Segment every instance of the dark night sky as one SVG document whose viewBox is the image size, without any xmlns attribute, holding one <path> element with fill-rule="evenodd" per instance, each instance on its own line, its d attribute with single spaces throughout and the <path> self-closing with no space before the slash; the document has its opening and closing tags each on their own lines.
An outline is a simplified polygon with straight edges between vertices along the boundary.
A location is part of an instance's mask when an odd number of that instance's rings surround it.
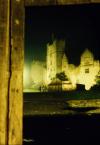
<svg viewBox="0 0 100 145">
<path fill-rule="evenodd" d="M 99 59 L 100 61 L 100 4 L 98 5 L 94 4 L 96 5 L 84 5 L 78 6 L 80 5 L 68 6 L 58 6 L 38 7 L 26 7 L 25 12 L 25 59 L 25 63 L 29 63 L 30 62 L 34 59 L 35 60 L 45 60 L 46 58 L 46 45 L 48 42 L 52 42 L 52 34 L 54 34 L 54 37 L 58 39 L 63 38 L 66 40 L 66 53 L 69 59 L 69 62 L 78 65 L 80 60 L 80 56 L 84 50 L 85 48 L 89 48 L 93 53 L 95 57 L 95 59 Z"/>
</svg>

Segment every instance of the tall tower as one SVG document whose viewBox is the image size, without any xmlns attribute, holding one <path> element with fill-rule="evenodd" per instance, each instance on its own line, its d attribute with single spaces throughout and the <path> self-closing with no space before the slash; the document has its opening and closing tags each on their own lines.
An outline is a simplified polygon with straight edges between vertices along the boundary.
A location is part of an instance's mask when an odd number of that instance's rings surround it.
<svg viewBox="0 0 100 145">
<path fill-rule="evenodd" d="M 54 77 L 55 79 L 56 74 L 62 72 L 62 59 L 64 54 L 65 46 L 65 40 L 54 40 L 52 44 L 47 44 L 47 83 L 49 84 L 53 79 Z"/>
</svg>

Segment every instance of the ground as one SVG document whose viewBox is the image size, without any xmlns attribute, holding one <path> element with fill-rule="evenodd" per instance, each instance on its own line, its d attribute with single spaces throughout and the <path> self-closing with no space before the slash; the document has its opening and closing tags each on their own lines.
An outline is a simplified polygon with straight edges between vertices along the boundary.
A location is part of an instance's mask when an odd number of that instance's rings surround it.
<svg viewBox="0 0 100 145">
<path fill-rule="evenodd" d="M 24 93 L 24 115 L 33 115 L 31 116 L 38 115 L 57 115 L 76 114 L 85 114 L 100 113 L 100 95 L 99 90 L 94 91 L 94 90 L 90 91 L 81 91 L 63 92 L 58 92 L 54 93 L 54 92 L 32 93 Z"/>
</svg>

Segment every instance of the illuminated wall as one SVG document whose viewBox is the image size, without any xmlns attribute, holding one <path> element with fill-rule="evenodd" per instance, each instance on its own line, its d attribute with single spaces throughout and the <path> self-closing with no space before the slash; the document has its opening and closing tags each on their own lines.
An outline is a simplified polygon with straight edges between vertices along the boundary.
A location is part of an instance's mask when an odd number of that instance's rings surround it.
<svg viewBox="0 0 100 145">
<path fill-rule="evenodd" d="M 62 72 L 65 72 L 66 75 L 68 75 L 68 60 L 66 55 L 64 53 L 62 60 Z"/>
<path fill-rule="evenodd" d="M 97 75 L 100 69 L 100 64 L 98 60 L 94 60 L 94 57 L 92 53 L 87 49 L 86 49 L 81 56 L 80 64 L 77 68 L 75 65 L 71 64 L 69 64 L 70 65 L 67 64 L 65 65 L 68 65 L 68 70 L 67 72 L 68 72 L 67 74 L 69 78 L 73 85 L 74 87 L 77 84 L 81 84 L 85 85 L 85 89 L 88 90 L 94 85 L 96 84 L 95 78 L 96 80 L 96 75 Z"/>
<path fill-rule="evenodd" d="M 52 44 L 47 44 L 47 81 L 48 85 L 52 80 L 54 77 L 55 79 L 56 74 L 60 72 L 62 72 L 62 61 L 64 53 L 65 43 L 65 41 L 63 40 L 59 40 L 61 41 L 54 40 Z"/>
<path fill-rule="evenodd" d="M 56 71 L 56 45 L 54 41 L 53 44 L 49 45 L 51 44 L 47 44 L 47 83 L 49 84 L 50 83 L 52 78 L 55 77 Z"/>
<path fill-rule="evenodd" d="M 87 49 L 86 49 L 82 55 L 81 58 L 80 67 L 80 71 L 78 76 L 78 80 L 80 84 L 85 84 L 85 89 L 88 90 L 94 85 L 96 84 L 95 79 L 95 78 L 98 73 L 100 69 L 99 62 L 98 60 L 94 60 L 94 57 L 92 53 Z"/>
<path fill-rule="evenodd" d="M 64 52 L 65 43 L 64 41 L 60 42 L 60 47 L 57 47 L 56 42 L 55 40 L 52 45 L 47 45 L 47 83 L 49 84 L 56 75 L 56 73 L 64 71 L 69 80 L 72 84 L 73 87 L 76 87 L 76 84 L 81 84 L 85 85 L 85 89 L 88 90 L 94 85 L 96 84 L 95 78 L 96 80 L 96 75 L 97 75 L 100 69 L 100 65 L 99 60 L 94 60 L 94 57 L 92 53 L 87 49 L 85 50 L 81 56 L 80 63 L 81 64 L 77 67 L 73 64 L 69 64 L 68 61 L 66 54 Z M 61 49 L 58 49 L 59 48 Z"/>
<path fill-rule="evenodd" d="M 69 64 L 68 67 L 68 75 L 69 79 L 71 82 L 73 87 L 76 87 L 78 74 L 79 74 L 79 68 L 77 67 L 73 64 Z"/>
<path fill-rule="evenodd" d="M 44 86 L 42 85 L 48 86 L 48 84 L 52 83 L 57 80 L 56 75 L 58 73 L 65 72 L 65 74 L 67 77 L 69 82 L 66 82 L 66 85 L 64 85 L 64 89 L 68 90 L 67 89 L 67 87 L 73 87 L 72 88 L 71 90 L 76 88 L 77 84 L 81 84 L 85 85 L 85 89 L 88 90 L 94 85 L 96 84 L 96 76 L 100 70 L 100 64 L 98 60 L 94 60 L 94 57 L 92 53 L 87 49 L 85 50 L 81 56 L 80 61 L 80 65 L 76 67 L 74 64 L 69 64 L 68 59 L 64 51 L 65 47 L 65 42 L 64 40 L 60 40 L 60 41 L 55 40 L 52 44 L 47 44 L 47 51 L 46 62 L 38 61 L 33 61 L 31 67 L 31 71 L 29 71 L 27 66 L 25 67 L 24 72 L 24 87 L 29 88 L 33 88 L 37 86 L 38 89 L 40 85 L 41 86 Z M 69 86 L 68 85 L 70 81 L 71 85 Z"/>
</svg>

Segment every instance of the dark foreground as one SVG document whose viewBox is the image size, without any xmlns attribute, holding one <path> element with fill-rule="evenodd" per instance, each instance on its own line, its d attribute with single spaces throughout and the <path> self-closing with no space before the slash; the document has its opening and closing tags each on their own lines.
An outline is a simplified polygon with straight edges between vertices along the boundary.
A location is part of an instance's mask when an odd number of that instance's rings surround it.
<svg viewBox="0 0 100 145">
<path fill-rule="evenodd" d="M 41 92 L 35 93 L 24 93 L 24 115 L 38 115 L 60 114 L 65 114 L 63 115 L 70 114 L 74 114 L 78 111 L 79 113 L 79 106 L 84 108 L 85 109 L 86 106 L 91 108 L 87 108 L 91 110 L 97 109 L 100 105 L 100 103 L 97 106 L 97 103 L 95 101 L 97 99 L 99 99 L 99 103 L 100 101 L 100 92 L 99 90 L 95 90 L 87 91 L 83 90 L 85 91 L 81 91 L 63 92 L 45 92 L 39 93 Z M 82 101 L 77 104 L 78 108 L 78 110 L 75 109 L 70 107 L 72 105 L 67 101 L 71 101 L 72 100 L 78 100 Z M 90 105 L 85 105 L 90 103 L 89 102 L 89 101 L 93 101 L 94 99 L 94 106 L 93 103 Z M 100 109 L 97 111 L 95 111 L 100 113 Z M 90 110 L 83 110 L 85 111 L 89 111 Z M 87 100 L 85 103 L 84 100 Z M 82 104 L 84 105 L 81 105 Z"/>
<path fill-rule="evenodd" d="M 99 145 L 100 143 L 100 115 L 90 115 L 92 116 L 86 115 L 75 115 L 71 116 L 65 115 L 67 116 L 33 116 L 35 117 L 30 116 L 24 117 L 23 138 L 24 138 L 23 143 L 24 141 L 24 145 Z"/>
</svg>

